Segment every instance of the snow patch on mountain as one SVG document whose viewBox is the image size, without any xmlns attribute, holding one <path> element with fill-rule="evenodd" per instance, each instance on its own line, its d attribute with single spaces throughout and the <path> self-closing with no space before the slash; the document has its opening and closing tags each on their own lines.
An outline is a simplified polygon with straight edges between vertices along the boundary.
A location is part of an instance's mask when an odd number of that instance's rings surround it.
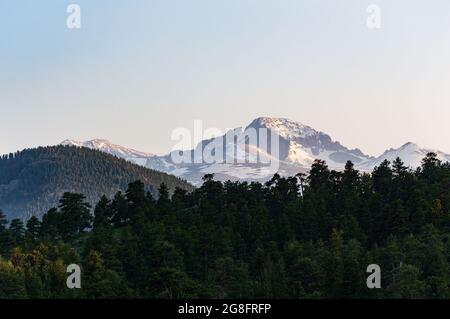
<svg viewBox="0 0 450 319">
<path fill-rule="evenodd" d="M 135 149 L 128 148 L 115 144 L 114 144 L 107 140 L 103 139 L 95 139 L 83 142 L 74 140 L 67 139 L 59 144 L 61 145 L 81 147 L 84 147 L 101 151 L 129 161 L 142 166 L 146 165 L 148 158 L 154 157 L 156 155 L 135 150 Z"/>
<path fill-rule="evenodd" d="M 288 119 L 284 118 L 261 117 L 254 120 L 248 127 L 264 127 L 272 130 L 276 132 L 280 136 L 287 139 L 291 140 L 297 138 L 304 138 L 308 136 L 313 136 L 319 133 L 317 131 L 310 127 Z"/>
<path fill-rule="evenodd" d="M 311 153 L 304 149 L 301 145 L 294 141 L 290 141 L 289 146 L 289 152 L 286 160 L 289 162 L 294 163 L 301 164 L 299 165 L 309 166 L 313 163 L 315 159 Z"/>
</svg>

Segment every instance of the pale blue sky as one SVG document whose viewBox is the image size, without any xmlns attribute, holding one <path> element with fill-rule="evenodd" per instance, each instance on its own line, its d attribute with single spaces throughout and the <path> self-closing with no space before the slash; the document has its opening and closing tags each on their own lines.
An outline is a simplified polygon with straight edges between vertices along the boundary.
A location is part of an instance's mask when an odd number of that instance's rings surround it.
<svg viewBox="0 0 450 319">
<path fill-rule="evenodd" d="M 387 148 L 397 147 L 409 140 L 450 153 L 450 0 L 371 0 L 121 0 L 0 0 L 0 153 L 41 145 L 55 144 L 67 138 L 78 139 L 106 138 L 116 143 L 154 153 L 167 153 L 175 143 L 169 137 L 175 127 L 193 128 L 194 119 L 202 119 L 207 127 L 226 128 L 245 125 L 258 116 L 287 117 L 324 131 L 347 146 L 360 148 L 371 155 L 377 155 Z M 71 3 L 80 4 L 82 11 L 82 29 L 69 31 L 66 26 L 66 7 Z M 382 29 L 370 31 L 366 26 L 366 8 L 373 2 L 382 8 Z"/>
</svg>

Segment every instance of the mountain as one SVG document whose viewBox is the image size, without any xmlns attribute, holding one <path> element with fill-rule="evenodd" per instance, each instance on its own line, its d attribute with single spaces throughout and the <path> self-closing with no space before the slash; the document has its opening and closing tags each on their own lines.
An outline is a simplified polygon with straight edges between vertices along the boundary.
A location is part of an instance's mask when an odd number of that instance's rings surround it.
<svg viewBox="0 0 450 319">
<path fill-rule="evenodd" d="M 29 149 L 6 156 L 0 157 L 0 208 L 7 214 L 9 219 L 16 217 L 26 219 L 32 215 L 41 216 L 50 208 L 56 206 L 63 192 L 73 192 L 85 194 L 89 203 L 96 203 L 102 194 L 112 197 L 118 190 L 126 190 L 128 183 L 140 179 L 146 186 L 147 190 L 156 196 L 159 185 L 164 182 L 172 191 L 176 186 L 189 191 L 194 189 L 192 185 L 181 179 L 164 173 L 151 170 L 103 152 L 84 147 L 60 146 L 42 147 L 34 149 Z"/>
<path fill-rule="evenodd" d="M 280 139 L 280 155 L 279 159 L 285 161 L 292 163 L 309 166 L 315 159 L 320 159 L 325 160 L 330 167 L 342 167 L 349 159 L 356 164 L 372 159 L 363 153 L 358 149 L 349 149 L 334 140 L 327 134 L 316 130 L 308 126 L 293 121 L 288 119 L 260 117 L 254 120 L 247 128 L 261 129 L 267 129 L 276 133 Z"/>
<path fill-rule="evenodd" d="M 308 126 L 283 118 L 275 118 L 261 117 L 254 120 L 245 128 L 237 128 L 220 137 L 203 141 L 193 150 L 189 151 L 187 157 L 192 159 L 191 163 L 178 163 L 173 160 L 173 153 L 164 156 L 148 158 L 146 166 L 153 169 L 170 173 L 185 178 L 194 184 L 200 184 L 202 175 L 213 172 L 219 180 L 236 180 L 263 181 L 271 177 L 277 172 L 283 175 L 291 175 L 306 171 L 315 159 L 324 159 L 331 168 L 342 169 L 349 159 L 356 164 L 364 163 L 376 159 L 365 154 L 358 149 L 350 149 L 333 140 L 328 134 L 316 130 Z M 233 160 L 223 163 L 212 163 L 206 156 L 199 160 L 198 155 L 218 141 L 223 145 L 224 158 Z M 264 138 L 269 146 L 272 139 L 271 135 L 277 138 L 279 142 L 275 152 L 269 147 L 260 147 Z M 260 157 L 277 165 L 272 166 L 261 163 Z M 233 140 L 227 140 L 227 134 L 231 134 L 237 137 Z M 259 158 L 256 161 L 245 163 L 243 159 L 250 159 Z M 236 152 L 236 144 L 240 145 Z M 252 139 L 247 137 L 257 135 Z"/>
<path fill-rule="evenodd" d="M 69 146 L 84 147 L 104 152 L 126 160 L 139 165 L 144 166 L 148 158 L 155 156 L 154 154 L 147 153 L 138 151 L 133 149 L 114 144 L 107 140 L 103 139 L 96 139 L 88 141 L 82 142 L 68 139 L 60 143 L 60 145 Z"/>
<path fill-rule="evenodd" d="M 433 152 L 437 154 L 437 158 L 444 162 L 450 162 L 450 155 L 442 152 L 438 150 L 423 148 L 416 144 L 411 142 L 409 142 L 396 149 L 392 148 L 386 151 L 380 156 L 376 158 L 363 163 L 359 164 L 360 169 L 370 170 L 379 165 L 385 160 L 392 162 L 398 157 L 401 158 L 404 163 L 412 168 L 416 168 L 420 166 L 422 160 L 428 153 Z"/>
</svg>

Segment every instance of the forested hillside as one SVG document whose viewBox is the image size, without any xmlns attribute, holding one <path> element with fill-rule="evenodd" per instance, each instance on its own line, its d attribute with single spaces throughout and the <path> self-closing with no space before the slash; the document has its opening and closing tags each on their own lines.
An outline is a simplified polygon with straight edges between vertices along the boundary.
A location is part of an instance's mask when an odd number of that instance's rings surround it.
<svg viewBox="0 0 450 319">
<path fill-rule="evenodd" d="M 0 217 L 0 297 L 57 298 L 65 297 L 84 298 L 197 298 L 248 298 L 450 298 L 450 165 L 439 161 L 431 152 L 418 170 L 412 171 L 406 168 L 399 159 L 392 163 L 384 162 L 370 174 L 360 174 L 349 161 L 342 172 L 329 170 L 323 161 L 315 161 L 308 175 L 285 178 L 276 175 L 268 184 L 215 181 L 211 175 L 204 176 L 204 185 L 190 193 L 178 188 L 171 197 L 163 184 L 157 200 L 145 191 L 144 184 L 138 181 L 130 184 L 125 194 L 118 193 L 112 198 L 103 197 L 97 204 L 92 219 L 83 195 L 65 193 L 58 207 L 50 210 L 40 221 L 32 217 L 24 227 L 20 220 L 13 220 L 9 225 Z M 82 288 L 70 290 L 66 286 L 66 266 L 73 262 L 82 267 Z M 381 268 L 381 289 L 368 289 L 366 285 L 366 269 L 369 264 L 378 264 Z"/>
<path fill-rule="evenodd" d="M 189 190 L 194 189 L 191 185 L 180 179 L 166 174 L 144 168 L 107 154 L 86 148 L 61 146 L 30 149 L 0 157 L 0 207 L 11 217 L 18 217 L 25 219 L 33 215 L 41 217 L 47 210 L 56 204 L 64 192 L 84 193 L 88 202 L 94 204 L 98 201 L 103 194 L 111 196 L 119 190 L 125 190 L 129 183 L 138 179 L 142 181 L 153 195 L 157 194 L 157 188 L 163 182 L 172 190 L 178 187 Z"/>
</svg>

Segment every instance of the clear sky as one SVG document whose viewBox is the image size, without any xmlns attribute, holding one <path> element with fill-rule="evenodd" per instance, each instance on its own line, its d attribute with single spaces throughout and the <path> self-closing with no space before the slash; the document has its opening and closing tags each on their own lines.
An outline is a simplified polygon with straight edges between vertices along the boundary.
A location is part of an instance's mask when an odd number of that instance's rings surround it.
<svg viewBox="0 0 450 319">
<path fill-rule="evenodd" d="M 0 0 L 0 154 L 34 146 L 56 144 L 67 138 L 78 139 L 106 138 L 118 144 L 157 154 L 168 152 L 174 144 L 170 134 L 175 127 L 193 128 L 194 119 L 203 120 L 206 127 L 226 128 L 246 125 L 254 118 L 261 116 L 287 117 L 326 132 L 348 147 L 358 147 L 371 155 L 378 155 L 387 148 L 399 146 L 408 141 L 450 152 L 450 1 L 445 0 L 178 0 Z M 66 27 L 66 8 L 71 2 L 81 5 L 82 29 L 72 31 Z M 367 5 L 376 3 L 381 9 L 381 29 L 373 30 L 366 28 Z"/>
</svg>

